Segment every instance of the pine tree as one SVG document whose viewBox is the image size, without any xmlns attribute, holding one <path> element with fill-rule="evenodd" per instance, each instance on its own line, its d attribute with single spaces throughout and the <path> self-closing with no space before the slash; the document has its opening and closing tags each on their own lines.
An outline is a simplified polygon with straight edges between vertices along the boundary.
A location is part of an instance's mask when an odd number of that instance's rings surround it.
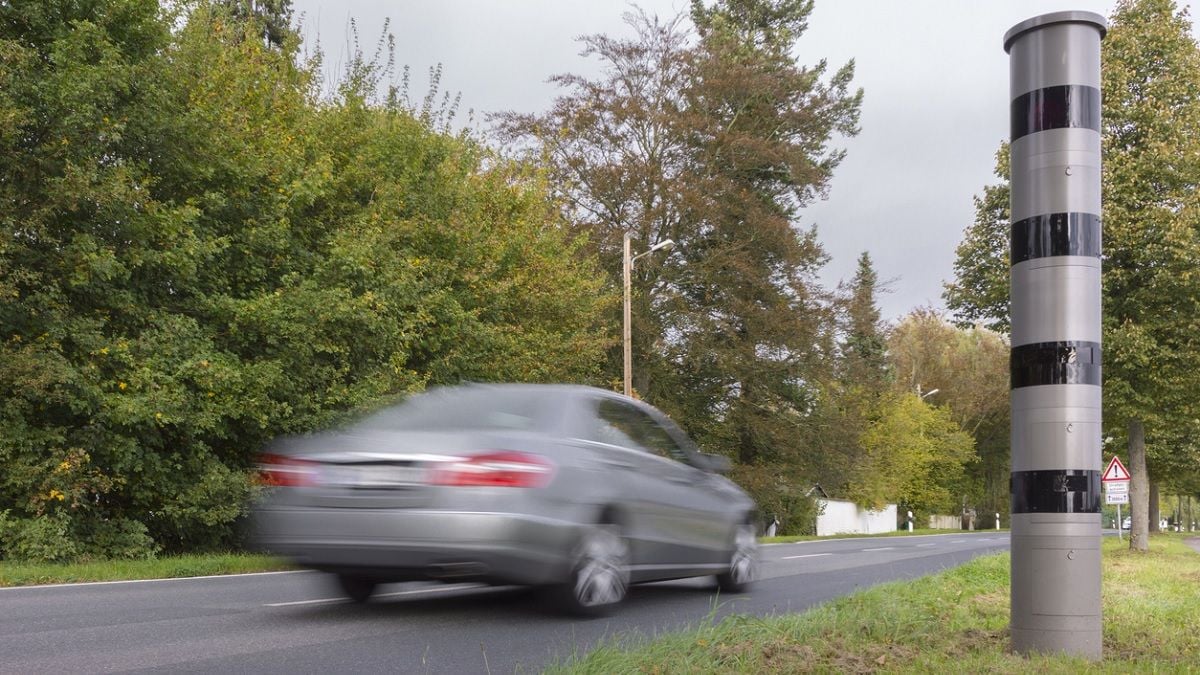
<svg viewBox="0 0 1200 675">
<path fill-rule="evenodd" d="M 863 252 L 859 258 L 856 273 L 848 288 L 848 296 L 845 300 L 846 327 L 842 347 L 843 368 L 840 378 L 845 382 L 851 382 L 881 390 L 888 375 L 888 365 L 886 355 L 886 339 L 876 298 L 882 288 L 868 252 Z"/>
</svg>

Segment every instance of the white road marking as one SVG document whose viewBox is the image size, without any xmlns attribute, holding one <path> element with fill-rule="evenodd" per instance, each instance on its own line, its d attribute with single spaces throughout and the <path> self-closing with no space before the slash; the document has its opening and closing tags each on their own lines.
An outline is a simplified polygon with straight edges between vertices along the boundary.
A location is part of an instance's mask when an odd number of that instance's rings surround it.
<svg viewBox="0 0 1200 675">
<path fill-rule="evenodd" d="M 371 598 L 381 598 L 446 592 L 486 587 L 486 584 L 458 584 L 451 586 L 439 587 L 372 595 Z M 322 599 L 263 604 L 263 606 L 272 607 L 280 607 L 313 604 L 323 604 L 349 602 L 349 598 L 339 597 Z"/>
<path fill-rule="evenodd" d="M 964 543 L 968 541 L 960 539 L 958 540 L 951 540 L 950 543 Z"/>
<path fill-rule="evenodd" d="M 833 554 L 831 553 L 818 553 L 814 554 L 810 554 L 789 556 L 785 556 L 781 558 L 785 560 L 792 559 L 806 558 L 815 557 L 828 556 Z"/>
<path fill-rule="evenodd" d="M 872 548 L 862 549 L 863 552 L 883 551 L 890 550 L 894 550 L 895 547 L 882 547 L 878 548 Z"/>
<path fill-rule="evenodd" d="M 925 544 L 917 544 L 916 547 L 932 547 L 937 545 L 933 543 L 927 543 Z"/>
<path fill-rule="evenodd" d="M 218 579 L 257 576 L 311 573 L 311 570 L 286 570 L 280 571 L 251 573 L 227 574 L 146 579 L 104 581 L 46 584 L 0 587 L 0 592 L 14 590 L 21 590 L 47 588 L 92 586 L 160 582 L 173 582 L 208 579 Z"/>
</svg>

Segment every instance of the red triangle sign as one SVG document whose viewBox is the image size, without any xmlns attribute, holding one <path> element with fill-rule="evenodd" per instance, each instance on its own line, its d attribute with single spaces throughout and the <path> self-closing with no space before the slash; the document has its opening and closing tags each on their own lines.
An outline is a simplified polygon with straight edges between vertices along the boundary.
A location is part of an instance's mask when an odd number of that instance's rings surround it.
<svg viewBox="0 0 1200 675">
<path fill-rule="evenodd" d="M 1102 477 L 1102 482 L 1116 482 L 1129 481 L 1131 477 L 1129 472 L 1120 460 L 1118 456 L 1114 455 L 1105 470 Z"/>
</svg>

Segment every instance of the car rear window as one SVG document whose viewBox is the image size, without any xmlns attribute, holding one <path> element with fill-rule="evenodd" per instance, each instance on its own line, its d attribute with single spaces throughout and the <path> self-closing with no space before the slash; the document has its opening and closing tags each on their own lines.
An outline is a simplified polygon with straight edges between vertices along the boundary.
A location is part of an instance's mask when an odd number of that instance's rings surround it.
<svg viewBox="0 0 1200 675">
<path fill-rule="evenodd" d="M 552 393 L 545 391 L 484 387 L 456 387 L 434 390 L 413 396 L 397 406 L 379 412 L 363 421 L 362 426 L 371 429 L 394 430 L 514 429 L 519 430 L 544 429 L 552 425 L 557 404 Z"/>
</svg>

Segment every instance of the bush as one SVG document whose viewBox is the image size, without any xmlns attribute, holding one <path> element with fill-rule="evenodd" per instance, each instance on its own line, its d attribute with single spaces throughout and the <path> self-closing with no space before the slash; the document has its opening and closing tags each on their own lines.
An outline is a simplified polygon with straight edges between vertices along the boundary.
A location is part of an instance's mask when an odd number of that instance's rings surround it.
<svg viewBox="0 0 1200 675">
<path fill-rule="evenodd" d="M 62 512 L 31 518 L 13 517 L 10 511 L 0 512 L 0 558 L 39 563 L 52 562 L 61 563 L 101 559 L 152 559 L 159 549 L 148 533 L 147 526 L 137 521 L 128 519 L 92 520 L 85 515 Z"/>
<path fill-rule="evenodd" d="M 817 501 L 806 494 L 811 486 L 797 485 L 791 482 L 790 473 L 786 467 L 766 465 L 736 465 L 730 477 L 751 495 L 757 505 L 764 529 L 774 516 L 780 521 L 776 532 L 777 536 L 793 535 L 814 535 L 816 531 L 816 519 L 819 514 Z"/>
<path fill-rule="evenodd" d="M 9 516 L 9 511 L 0 512 L 0 557 L 33 562 L 67 562 L 75 559 L 79 552 L 73 534 L 70 521 L 65 515 L 46 516 L 37 518 L 14 518 Z"/>
<path fill-rule="evenodd" d="M 81 558 L 100 559 L 151 559 L 155 557 L 160 548 L 149 534 L 148 529 L 143 523 L 128 519 L 114 519 L 93 522 L 81 529 L 77 536 L 82 550 Z"/>
</svg>

